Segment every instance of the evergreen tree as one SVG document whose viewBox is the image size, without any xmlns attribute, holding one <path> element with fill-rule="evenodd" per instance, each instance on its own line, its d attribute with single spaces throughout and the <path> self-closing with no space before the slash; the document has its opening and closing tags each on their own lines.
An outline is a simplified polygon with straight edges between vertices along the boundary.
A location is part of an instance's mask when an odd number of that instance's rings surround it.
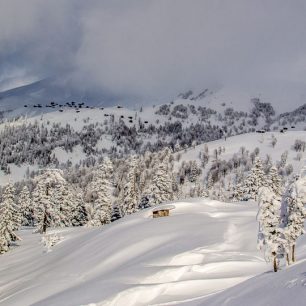
<svg viewBox="0 0 306 306">
<path fill-rule="evenodd" d="M 196 161 L 191 161 L 190 166 L 189 181 L 191 182 L 195 182 L 197 179 L 200 173 L 199 169 L 197 165 Z"/>
<path fill-rule="evenodd" d="M 60 196 L 54 193 L 59 190 L 59 185 L 65 185 L 66 183 L 61 170 L 55 169 L 47 169 L 43 174 L 39 175 L 36 179 L 36 186 L 33 192 L 34 213 L 35 219 L 35 223 L 38 228 L 39 232 L 46 233 L 48 227 L 62 225 L 61 220 L 60 207 L 59 202 Z"/>
<path fill-rule="evenodd" d="M 270 187 L 261 187 L 259 193 L 259 208 L 257 218 L 258 223 L 259 221 L 258 245 L 260 249 L 264 249 L 265 253 L 265 256 L 268 261 L 273 261 L 274 271 L 277 272 L 279 263 L 279 259 L 284 256 L 286 247 L 286 243 L 283 235 L 283 231 L 280 227 L 280 212 L 281 204 L 280 197 L 275 194 Z"/>
<path fill-rule="evenodd" d="M 239 188 L 239 190 L 235 193 L 238 195 L 243 195 L 238 199 L 241 200 L 247 200 L 252 199 L 256 201 L 258 198 L 258 193 L 260 188 L 267 185 L 267 179 L 263 170 L 263 166 L 261 160 L 258 158 L 256 158 L 254 165 L 249 174 L 243 183 Z"/>
<path fill-rule="evenodd" d="M 21 224 L 25 226 L 33 226 L 34 224 L 34 211 L 32 202 L 30 197 L 30 193 L 27 186 L 24 186 L 22 190 L 19 195 L 18 201 L 19 205 L 19 208 L 21 212 L 21 216 L 22 220 L 21 219 Z"/>
<path fill-rule="evenodd" d="M 19 230 L 19 229 L 21 225 L 21 215 L 20 210 L 15 200 L 15 189 L 12 183 L 9 183 L 6 187 L 3 194 L 3 203 L 9 207 L 12 214 L 12 220 L 11 218 L 12 226 L 12 227 L 14 231 Z"/>
<path fill-rule="evenodd" d="M 155 169 L 152 181 L 152 197 L 153 195 L 152 204 L 156 205 L 164 202 L 173 200 L 174 197 L 172 187 L 173 187 L 171 173 L 169 173 L 169 161 L 170 151 L 166 150 L 164 153 L 164 157 L 163 161 L 155 163 Z"/>
<path fill-rule="evenodd" d="M 10 240 L 7 239 L 5 235 L 1 230 L 0 233 L 0 254 L 2 254 L 8 251 L 9 249 Z M 2 223 L 1 221 L 0 226 L 0 231 L 1 229 Z"/>
<path fill-rule="evenodd" d="M 52 200 L 53 204 L 56 208 L 59 214 L 58 219 L 57 217 L 58 223 L 53 225 L 65 227 L 70 226 L 71 226 L 74 215 L 75 210 L 76 202 L 75 198 L 71 189 L 66 182 L 60 184 L 56 184 L 52 193 Z"/>
<path fill-rule="evenodd" d="M 282 180 L 278 173 L 277 168 L 274 166 L 273 166 L 269 169 L 269 173 L 267 179 L 267 184 L 277 196 L 281 196 L 283 192 L 283 189 Z"/>
<path fill-rule="evenodd" d="M 304 206 L 305 200 L 302 196 L 302 191 L 299 187 L 301 184 L 303 187 L 303 179 L 299 178 L 299 179 L 295 181 L 290 184 L 285 192 L 283 199 L 283 203 L 285 211 L 284 222 L 284 233 L 289 247 L 290 259 L 295 263 L 295 249 L 296 241 L 300 236 L 304 234 L 304 223 L 306 216 L 306 210 Z"/>
<path fill-rule="evenodd" d="M 94 203 L 94 208 L 93 206 L 94 211 L 92 220 L 90 221 L 90 225 L 95 226 L 99 226 L 105 224 L 111 223 L 112 212 L 111 193 L 110 191 L 112 186 L 111 178 L 112 180 L 113 167 L 111 161 L 107 158 L 105 158 L 102 164 L 98 168 L 95 173 L 91 186 L 92 190 L 95 194 L 96 197 Z"/>
<path fill-rule="evenodd" d="M 211 170 L 208 174 L 207 179 L 207 190 L 208 190 L 212 189 L 214 184 L 212 175 Z"/>
<path fill-rule="evenodd" d="M 3 194 L 3 200 L 0 206 L 0 252 L 1 253 L 7 252 L 12 241 L 15 241 L 20 239 L 15 232 L 18 230 L 21 224 L 21 217 L 16 204 L 15 205 L 14 196 L 15 190 L 12 184 L 10 182 L 6 187 Z"/>
<path fill-rule="evenodd" d="M 113 209 L 112 214 L 111 222 L 115 221 L 121 218 L 120 209 L 118 206 L 119 205 L 114 205 Z"/>
<path fill-rule="evenodd" d="M 129 163 L 127 176 L 127 180 L 122 190 L 120 198 L 121 214 L 122 216 L 136 212 L 138 210 L 138 206 L 140 197 L 138 187 L 138 175 L 139 177 L 137 166 L 137 160 L 135 156 L 133 156 L 129 159 Z"/>
<path fill-rule="evenodd" d="M 83 194 L 78 192 L 75 198 L 75 208 L 73 213 L 72 224 L 74 226 L 81 226 L 85 225 L 88 221 L 88 217 L 86 207 L 83 198 Z"/>
</svg>

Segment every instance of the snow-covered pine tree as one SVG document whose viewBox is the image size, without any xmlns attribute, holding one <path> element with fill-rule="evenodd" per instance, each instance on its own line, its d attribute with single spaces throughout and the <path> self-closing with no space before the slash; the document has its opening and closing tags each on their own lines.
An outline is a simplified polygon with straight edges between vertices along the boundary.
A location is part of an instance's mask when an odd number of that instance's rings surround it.
<svg viewBox="0 0 306 306">
<path fill-rule="evenodd" d="M 140 169 L 139 178 L 138 188 L 140 196 L 140 202 L 142 202 L 143 203 L 139 203 L 139 208 L 147 208 L 149 201 L 150 192 L 149 189 L 150 189 L 149 186 L 151 179 L 151 171 L 148 169 Z"/>
<path fill-rule="evenodd" d="M 208 174 L 207 179 L 207 185 L 206 183 L 207 190 L 213 189 L 212 188 L 214 184 L 212 175 L 211 170 Z"/>
<path fill-rule="evenodd" d="M 9 249 L 9 245 L 10 241 L 6 239 L 5 235 L 1 232 L 0 233 L 0 254 L 2 254 L 8 251 Z M 1 227 L 1 223 L 0 225 Z"/>
<path fill-rule="evenodd" d="M 227 200 L 226 195 L 226 193 L 224 183 L 223 181 L 220 181 L 217 185 L 215 189 L 216 198 L 218 201 L 225 202 Z"/>
<path fill-rule="evenodd" d="M 113 207 L 111 222 L 113 222 L 121 218 L 120 209 L 118 205 L 116 203 Z"/>
<path fill-rule="evenodd" d="M 18 205 L 15 200 L 15 189 L 12 183 L 10 181 L 5 188 L 2 198 L 4 206 L 10 207 L 9 208 L 12 215 L 11 223 L 12 225 L 12 229 L 15 231 L 19 229 L 21 225 L 21 214 Z"/>
<path fill-rule="evenodd" d="M 197 179 L 200 173 L 199 174 L 199 169 L 197 164 L 196 161 L 192 161 L 190 162 L 190 166 L 189 181 L 191 182 L 195 182 Z"/>
<path fill-rule="evenodd" d="M 36 179 L 36 186 L 32 194 L 34 206 L 34 212 L 35 224 L 38 228 L 38 231 L 42 233 L 46 233 L 48 227 L 61 225 L 60 207 L 58 202 L 56 200 L 57 198 L 54 193 L 58 186 L 66 184 L 62 171 L 58 169 L 47 169 L 40 175 Z"/>
<path fill-rule="evenodd" d="M 295 248 L 296 242 L 299 237 L 305 233 L 304 228 L 304 223 L 306 216 L 306 210 L 304 206 L 305 202 L 305 198 L 302 197 L 302 190 L 298 187 L 305 184 L 300 181 L 306 178 L 300 178 L 297 180 L 292 182 L 287 188 L 284 194 L 283 199 L 283 204 L 285 212 L 284 221 L 284 234 L 288 244 L 289 250 L 289 260 L 292 260 L 292 262 L 295 262 Z"/>
<path fill-rule="evenodd" d="M 56 222 L 59 223 L 58 218 L 59 220 L 59 213 L 52 200 L 52 191 L 51 182 L 42 180 L 37 182 L 36 186 L 32 194 L 34 206 L 34 223 L 40 233 L 46 233 L 48 227 L 54 226 Z"/>
<path fill-rule="evenodd" d="M 238 200 L 247 200 L 252 199 L 256 201 L 258 198 L 258 193 L 260 188 L 267 185 L 267 179 L 263 169 L 263 166 L 261 161 L 258 157 L 257 159 L 256 157 L 255 162 L 253 167 L 241 186 L 240 185 L 240 190 L 235 193 L 243 196 Z"/>
<path fill-rule="evenodd" d="M 95 200 L 93 204 L 93 218 L 89 221 L 89 225 L 94 226 L 99 226 L 105 224 L 111 223 L 112 211 L 111 193 L 113 169 L 112 162 L 107 158 L 105 158 L 102 163 L 95 172 L 92 183 L 91 183 L 90 187 L 95 194 Z"/>
<path fill-rule="evenodd" d="M 273 166 L 269 169 L 269 173 L 267 179 L 267 184 L 277 196 L 281 196 L 283 192 L 283 186 L 281 177 L 279 176 L 277 168 L 274 166 Z"/>
<path fill-rule="evenodd" d="M 30 197 L 30 193 L 28 187 L 26 186 L 24 186 L 19 195 L 18 200 L 19 208 L 21 212 L 21 225 L 26 226 L 33 226 L 34 224 L 34 211 L 32 202 Z"/>
<path fill-rule="evenodd" d="M 151 171 L 147 170 L 146 171 L 142 171 L 140 174 L 139 185 L 138 183 L 139 189 L 139 195 L 140 195 L 139 199 L 139 203 L 138 207 L 139 209 L 143 209 L 151 207 L 152 202 L 151 204 L 152 194 L 151 185 L 150 185 L 152 180 Z"/>
<path fill-rule="evenodd" d="M 171 173 L 172 188 L 173 194 L 173 200 L 179 200 L 180 198 L 180 187 L 178 182 L 177 177 L 172 171 Z"/>
<path fill-rule="evenodd" d="M 152 193 L 152 204 L 155 205 L 162 203 L 166 201 L 170 201 L 174 199 L 173 191 L 172 188 L 173 186 L 171 173 L 169 173 L 169 157 L 171 153 L 168 149 L 164 150 L 164 156 L 163 160 L 155 163 L 154 168 L 154 173 L 152 181 L 152 188 L 151 186 Z"/>
<path fill-rule="evenodd" d="M 83 198 L 83 194 L 79 192 L 79 193 L 76 194 L 75 201 L 75 207 L 72 220 L 72 225 L 75 226 L 81 226 L 85 225 L 88 221 L 87 211 L 86 208 L 85 203 Z"/>
<path fill-rule="evenodd" d="M 137 158 L 133 155 L 128 161 L 128 171 L 126 181 L 121 193 L 119 201 L 120 204 L 121 216 L 125 216 L 127 214 L 131 214 L 137 211 L 140 198 L 138 187 L 138 175 L 139 177 L 137 166 Z"/>
<path fill-rule="evenodd" d="M 4 190 L 2 203 L 0 205 L 0 252 L 1 253 L 7 252 L 12 241 L 15 241 L 20 239 L 15 232 L 18 230 L 21 224 L 21 218 L 20 213 L 16 204 L 14 198 L 15 189 L 11 183 L 9 183 Z"/>
<path fill-rule="evenodd" d="M 280 197 L 273 192 L 271 188 L 266 186 L 260 188 L 259 193 L 259 208 L 257 216 L 257 220 L 259 223 L 258 241 L 258 245 L 259 249 L 263 249 L 265 253 L 266 260 L 273 262 L 274 271 L 277 272 L 280 258 L 284 257 L 286 246 L 286 242 L 284 238 L 283 231 L 280 227 L 280 212 L 281 204 Z"/>
<path fill-rule="evenodd" d="M 57 210 L 59 214 L 59 218 L 58 219 L 59 223 L 54 225 L 58 226 L 67 227 L 72 225 L 72 220 L 73 220 L 76 207 L 76 201 L 71 188 L 69 188 L 68 184 L 66 182 L 55 185 L 52 194 L 52 201 L 54 206 L 57 207 Z"/>
</svg>

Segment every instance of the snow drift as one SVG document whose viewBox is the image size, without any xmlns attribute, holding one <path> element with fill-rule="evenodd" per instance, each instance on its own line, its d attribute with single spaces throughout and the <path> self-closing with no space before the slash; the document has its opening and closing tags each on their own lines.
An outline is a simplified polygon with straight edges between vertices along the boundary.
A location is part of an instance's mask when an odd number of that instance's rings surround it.
<svg viewBox="0 0 306 306">
<path fill-rule="evenodd" d="M 49 253 L 43 248 L 40 234 L 32 234 L 32 230 L 23 230 L 19 233 L 23 240 L 11 251 L 1 257 L 0 266 L 0 304 L 5 305 L 117 305 L 155 305 L 187 303 L 195 302 L 211 294 L 219 292 L 262 272 L 270 270 L 270 266 L 264 260 L 256 248 L 257 224 L 255 220 L 257 205 L 251 202 L 230 204 L 203 199 L 172 203 L 175 207 L 168 217 L 152 219 L 152 208 L 129 216 L 104 227 L 93 229 L 86 228 L 58 229 L 52 231 L 61 237 L 60 241 Z"/>
</svg>

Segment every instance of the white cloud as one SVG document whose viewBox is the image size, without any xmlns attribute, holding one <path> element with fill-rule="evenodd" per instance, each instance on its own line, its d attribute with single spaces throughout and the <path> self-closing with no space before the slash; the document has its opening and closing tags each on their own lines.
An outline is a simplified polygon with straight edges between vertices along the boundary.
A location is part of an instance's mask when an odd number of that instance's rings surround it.
<svg viewBox="0 0 306 306">
<path fill-rule="evenodd" d="M 51 75 L 70 75 L 77 84 L 91 88 L 105 88 L 116 93 L 124 93 L 146 97 L 168 97 L 188 88 L 202 89 L 217 83 L 244 88 L 252 92 L 288 93 L 301 96 L 306 90 L 305 76 L 306 42 L 306 2 L 301 0 L 286 1 L 282 0 L 184 0 L 78 1 L 0 0 L 0 55 L 2 71 L 14 68 L 28 71 L 29 75 L 40 77 Z"/>
</svg>

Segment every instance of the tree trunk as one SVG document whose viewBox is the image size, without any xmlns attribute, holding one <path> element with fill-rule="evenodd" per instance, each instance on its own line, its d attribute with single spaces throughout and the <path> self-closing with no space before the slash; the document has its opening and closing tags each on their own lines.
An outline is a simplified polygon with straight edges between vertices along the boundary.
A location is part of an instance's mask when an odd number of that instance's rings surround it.
<svg viewBox="0 0 306 306">
<path fill-rule="evenodd" d="M 290 264 L 289 253 L 286 253 L 286 260 L 288 267 Z"/>
<path fill-rule="evenodd" d="M 276 255 L 274 258 L 274 265 L 273 263 L 274 267 L 274 272 L 277 272 L 277 264 Z"/>
<path fill-rule="evenodd" d="M 45 234 L 47 229 L 47 217 L 46 206 L 45 208 L 44 215 L 43 224 L 42 233 Z M 49 184 L 47 184 L 46 187 L 46 196 L 49 196 Z"/>
<path fill-rule="evenodd" d="M 45 234 L 47 229 L 47 215 L 45 212 L 44 217 L 43 224 L 42 233 Z"/>
<path fill-rule="evenodd" d="M 292 262 L 295 262 L 295 245 L 293 245 L 292 248 Z"/>
</svg>

